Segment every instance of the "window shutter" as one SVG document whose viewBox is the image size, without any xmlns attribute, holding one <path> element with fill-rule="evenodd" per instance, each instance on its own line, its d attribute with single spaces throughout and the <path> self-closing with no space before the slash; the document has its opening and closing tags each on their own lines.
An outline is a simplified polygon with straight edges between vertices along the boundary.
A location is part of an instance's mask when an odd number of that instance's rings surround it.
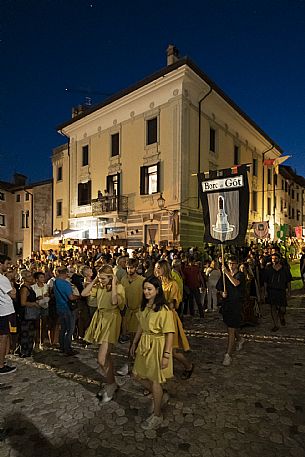
<svg viewBox="0 0 305 457">
<path fill-rule="evenodd" d="M 109 194 L 111 193 L 112 189 L 112 176 L 110 175 L 109 174 L 106 178 L 106 189 Z"/>
<path fill-rule="evenodd" d="M 117 173 L 117 196 L 120 196 L 121 194 L 121 173 Z"/>
<path fill-rule="evenodd" d="M 157 192 L 159 193 L 161 188 L 161 184 L 160 180 L 161 182 L 161 177 L 160 173 L 161 171 L 160 166 L 161 162 L 158 162 L 157 165 Z"/>
<path fill-rule="evenodd" d="M 88 181 L 88 204 L 91 204 L 91 181 Z"/>
<path fill-rule="evenodd" d="M 82 186 L 80 182 L 78 185 L 78 206 L 82 205 L 81 204 L 82 198 L 81 194 L 82 188 Z"/>
<path fill-rule="evenodd" d="M 140 195 L 144 195 L 146 194 L 145 190 L 145 185 L 147 168 L 146 166 L 142 166 L 141 168 L 140 166 Z"/>
</svg>

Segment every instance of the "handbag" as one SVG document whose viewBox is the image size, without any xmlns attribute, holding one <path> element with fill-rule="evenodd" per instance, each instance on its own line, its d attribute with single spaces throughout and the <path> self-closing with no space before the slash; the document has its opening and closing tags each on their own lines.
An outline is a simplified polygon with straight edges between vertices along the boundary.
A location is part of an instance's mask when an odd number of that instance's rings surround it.
<svg viewBox="0 0 305 457">
<path fill-rule="evenodd" d="M 56 281 L 54 281 L 54 286 L 53 286 L 64 300 L 67 300 L 67 304 L 70 310 L 71 311 L 72 311 L 76 310 L 78 305 L 77 302 L 73 302 L 65 297 L 61 292 L 56 285 Z"/>
</svg>

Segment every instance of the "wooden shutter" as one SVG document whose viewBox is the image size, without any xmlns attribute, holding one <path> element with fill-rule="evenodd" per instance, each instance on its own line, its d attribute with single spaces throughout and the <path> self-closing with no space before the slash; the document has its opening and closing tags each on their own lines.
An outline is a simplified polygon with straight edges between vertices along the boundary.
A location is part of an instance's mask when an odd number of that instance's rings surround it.
<svg viewBox="0 0 305 457">
<path fill-rule="evenodd" d="M 161 186 L 161 162 L 158 162 L 157 165 L 157 192 L 160 192 Z"/>
<path fill-rule="evenodd" d="M 112 176 L 110 175 L 109 174 L 106 178 L 106 189 L 109 194 L 111 193 L 113 189 L 112 186 Z"/>
<path fill-rule="evenodd" d="M 142 166 L 141 168 L 140 166 L 140 195 L 145 195 L 147 193 L 146 190 L 146 182 L 147 168 L 146 166 Z"/>
</svg>

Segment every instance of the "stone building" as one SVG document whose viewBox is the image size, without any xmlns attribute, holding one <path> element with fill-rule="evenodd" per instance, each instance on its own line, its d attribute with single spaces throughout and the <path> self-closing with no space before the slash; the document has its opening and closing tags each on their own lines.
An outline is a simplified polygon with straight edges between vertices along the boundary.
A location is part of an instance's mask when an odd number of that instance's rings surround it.
<svg viewBox="0 0 305 457">
<path fill-rule="evenodd" d="M 52 211 L 53 185 L 52 180 L 48 180 L 31 184 L 27 184 L 27 178 L 23 175 L 16 173 L 12 183 L 4 182 L 0 182 L 0 252 L 8 255 L 13 259 L 28 257 L 32 251 L 40 250 L 40 243 L 43 236 L 51 236 L 53 230 Z"/>
<path fill-rule="evenodd" d="M 65 144 L 54 149 L 52 158 L 54 185 L 53 229 L 74 231 L 72 238 L 120 240 L 133 248 L 140 246 L 144 243 L 177 244 L 184 246 L 202 245 L 203 224 L 198 195 L 196 172 L 236 166 L 243 163 L 249 164 L 250 205 L 249 222 L 265 220 L 267 216 L 269 197 L 274 203 L 274 195 L 267 183 L 268 175 L 263 164 L 265 158 L 273 159 L 281 156 L 282 150 L 268 135 L 195 64 L 188 58 L 180 58 L 176 47 L 169 46 L 167 52 L 167 66 L 127 89 L 88 109 L 73 111 L 73 117 L 59 126 L 58 130 L 65 138 Z"/>
</svg>

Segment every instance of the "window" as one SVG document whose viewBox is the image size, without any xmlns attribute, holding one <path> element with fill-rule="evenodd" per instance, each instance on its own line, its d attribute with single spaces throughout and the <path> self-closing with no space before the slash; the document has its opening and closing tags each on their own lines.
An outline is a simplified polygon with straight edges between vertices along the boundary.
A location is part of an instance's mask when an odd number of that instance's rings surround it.
<svg viewBox="0 0 305 457">
<path fill-rule="evenodd" d="M 157 117 L 155 117 L 146 121 L 146 145 L 157 143 L 158 139 L 158 125 L 157 121 L 158 121 Z"/>
<path fill-rule="evenodd" d="M 284 190 L 284 179 L 282 179 L 282 190 Z"/>
<path fill-rule="evenodd" d="M 108 175 L 107 178 L 106 190 L 110 196 L 119 196 L 121 192 L 120 189 L 120 173 L 113 175 Z"/>
<path fill-rule="evenodd" d="M 29 228 L 29 210 L 27 210 L 25 214 L 26 228 Z"/>
<path fill-rule="evenodd" d="M 299 193 L 296 193 L 296 199 L 298 203 L 299 201 Z"/>
<path fill-rule="evenodd" d="M 276 209 L 277 205 L 276 195 L 275 197 L 274 195 L 274 209 Z"/>
<path fill-rule="evenodd" d="M 89 147 L 90 146 L 86 145 L 82 147 L 82 166 L 87 166 L 89 162 Z"/>
<path fill-rule="evenodd" d="M 0 215 L 0 226 L 6 226 L 6 220 L 5 215 L 1 214 Z"/>
<path fill-rule="evenodd" d="M 21 242 L 16 242 L 16 255 L 18 256 L 22 256 L 23 252 L 23 243 Z"/>
<path fill-rule="evenodd" d="M 114 157 L 119 155 L 120 153 L 120 137 L 119 133 L 116 133 L 111 135 L 111 157 Z"/>
<path fill-rule="evenodd" d="M 239 146 L 235 145 L 234 146 L 234 165 L 239 165 L 240 163 L 240 150 Z"/>
<path fill-rule="evenodd" d="M 79 183 L 78 186 L 78 204 L 79 206 L 91 204 L 91 181 L 89 181 L 85 183 Z"/>
<path fill-rule="evenodd" d="M 252 211 L 255 211 L 256 213 L 257 209 L 257 191 L 253 191 L 252 194 Z"/>
<path fill-rule="evenodd" d="M 25 211 L 22 211 L 21 214 L 21 228 L 29 228 L 29 210 Z"/>
<path fill-rule="evenodd" d="M 285 190 L 286 194 L 288 190 L 288 183 L 289 182 L 285 181 Z"/>
<path fill-rule="evenodd" d="M 272 184 L 272 172 L 271 168 L 268 168 L 267 173 L 267 184 L 270 185 Z M 268 214 L 270 214 L 269 212 Z"/>
<path fill-rule="evenodd" d="M 271 199 L 272 198 L 268 197 L 267 202 L 267 214 L 270 215 L 271 215 Z"/>
<path fill-rule="evenodd" d="M 293 199 L 295 198 L 295 192 L 293 188 L 291 191 L 292 200 Z"/>
<path fill-rule="evenodd" d="M 281 204 L 280 209 L 281 207 L 281 212 L 283 212 L 284 207 L 283 200 L 282 198 L 281 200 Z"/>
<path fill-rule="evenodd" d="M 160 192 L 160 161 L 157 164 L 149 166 L 142 166 L 140 169 L 140 194 L 143 195 L 151 194 L 155 193 Z"/>
<path fill-rule="evenodd" d="M 59 199 L 56 203 L 56 216 L 58 217 L 62 216 L 62 201 L 60 200 Z"/>
<path fill-rule="evenodd" d="M 57 169 L 57 181 L 62 181 L 63 177 L 63 167 L 61 166 L 60 165 Z"/>
<path fill-rule="evenodd" d="M 216 130 L 212 128 L 210 128 L 210 151 L 212 152 L 216 152 Z"/>
<path fill-rule="evenodd" d="M 21 197 L 20 194 L 16 194 L 16 202 L 20 202 L 21 201 Z"/>
<path fill-rule="evenodd" d="M 296 213 L 297 221 L 301 220 L 300 219 L 300 212 L 298 209 Z"/>
<path fill-rule="evenodd" d="M 25 194 L 25 200 L 28 201 L 29 201 L 30 194 L 27 192 Z"/>
<path fill-rule="evenodd" d="M 278 175 L 276 174 L 274 174 L 274 179 L 273 177 L 274 181 L 274 185 L 277 186 L 278 179 Z"/>
<path fill-rule="evenodd" d="M 1 191 L 0 192 L 0 201 L 5 201 L 5 193 Z"/>
<path fill-rule="evenodd" d="M 293 220 L 295 217 L 295 210 L 293 207 L 291 211 L 292 211 L 291 217 L 292 217 Z"/>
<path fill-rule="evenodd" d="M 253 176 L 258 176 L 258 161 L 255 157 L 253 160 Z"/>
</svg>

